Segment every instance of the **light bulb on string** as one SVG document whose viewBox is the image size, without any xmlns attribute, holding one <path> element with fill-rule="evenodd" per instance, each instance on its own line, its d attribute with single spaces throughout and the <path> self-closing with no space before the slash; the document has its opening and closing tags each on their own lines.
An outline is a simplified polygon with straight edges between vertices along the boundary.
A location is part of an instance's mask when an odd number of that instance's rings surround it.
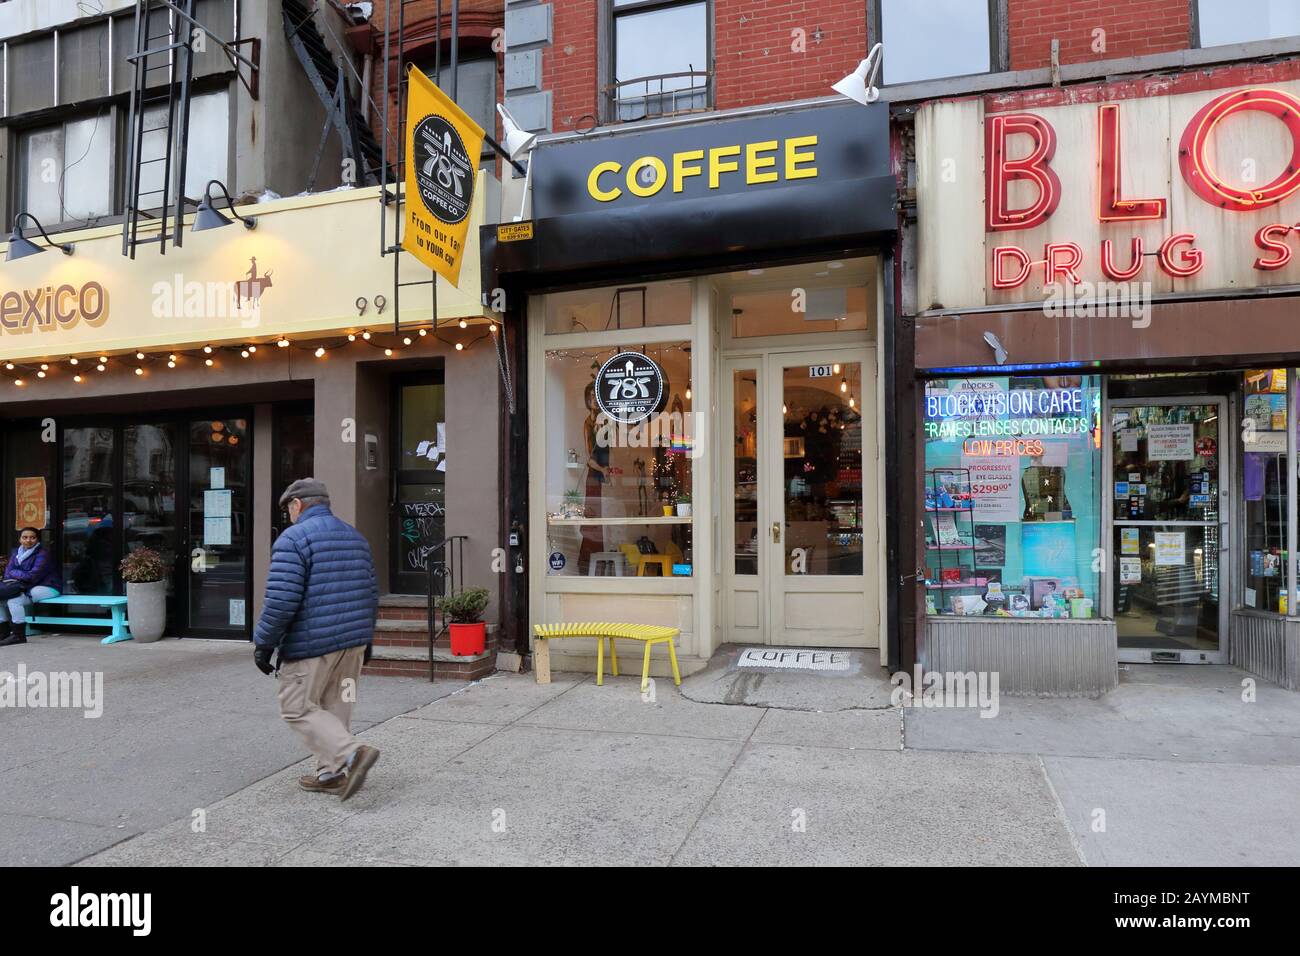
<svg viewBox="0 0 1300 956">
<path fill-rule="evenodd" d="M 371 339 L 371 333 L 368 331 L 363 331 L 362 336 L 363 340 L 368 341 Z"/>
<path fill-rule="evenodd" d="M 840 390 L 843 394 L 848 391 L 848 384 L 846 379 L 842 377 L 840 385 Z"/>
<path fill-rule="evenodd" d="M 73 366 L 78 365 L 78 359 L 75 357 L 71 357 L 69 360 L 69 364 Z"/>
<path fill-rule="evenodd" d="M 46 377 L 46 372 L 42 370 L 37 372 L 37 377 L 42 379 Z"/>
<path fill-rule="evenodd" d="M 214 367 L 214 362 L 210 357 L 204 360 L 207 367 Z"/>
<path fill-rule="evenodd" d="M 213 350 L 210 345 L 205 345 L 203 348 L 203 352 L 206 354 L 211 354 Z"/>
<path fill-rule="evenodd" d="M 353 333 L 349 333 L 347 337 L 349 342 L 354 342 L 356 339 L 356 335 Z"/>
<path fill-rule="evenodd" d="M 463 351 L 464 347 L 464 343 L 457 342 L 455 345 L 455 349 L 458 351 Z"/>
<path fill-rule="evenodd" d="M 326 354 L 326 350 L 322 347 L 318 347 L 315 351 L 315 357 L 319 358 L 323 358 Z"/>
<path fill-rule="evenodd" d="M 282 336 L 276 343 L 279 348 L 287 348 L 290 344 L 288 339 Z"/>
<path fill-rule="evenodd" d="M 40 366 L 40 370 L 43 371 L 48 371 L 49 366 L 47 365 L 49 364 L 42 363 Z"/>
<path fill-rule="evenodd" d="M 169 368 L 173 369 L 177 366 L 174 360 L 169 360 L 167 364 Z"/>
<path fill-rule="evenodd" d="M 10 371 L 14 370 L 15 366 L 12 362 L 6 362 L 5 366 L 6 370 L 10 370 Z"/>
<path fill-rule="evenodd" d="M 385 356 L 390 357 L 394 354 L 391 348 L 385 348 L 384 351 Z"/>
<path fill-rule="evenodd" d="M 241 358 L 248 359 L 250 354 L 247 349 L 243 349 L 240 354 Z"/>
<path fill-rule="evenodd" d="M 137 350 L 136 356 L 137 360 L 142 361 L 144 360 L 145 356 L 143 352 Z"/>
<path fill-rule="evenodd" d="M 427 337 L 427 330 L 422 328 L 418 330 L 418 335 L 421 337 Z"/>
<path fill-rule="evenodd" d="M 107 363 L 108 359 L 106 356 L 101 355 L 99 358 L 99 362 L 102 363 Z"/>
<path fill-rule="evenodd" d="M 106 367 L 103 363 L 97 364 L 97 371 L 102 372 L 106 371 Z"/>
<path fill-rule="evenodd" d="M 134 370 L 134 374 L 141 377 L 144 373 L 142 368 L 138 367 Z"/>
<path fill-rule="evenodd" d="M 73 379 L 75 383 L 82 383 L 82 376 L 79 374 L 74 375 Z"/>
<path fill-rule="evenodd" d="M 404 337 L 403 342 L 404 346 L 412 346 L 412 340 L 408 337 Z"/>
<path fill-rule="evenodd" d="M 249 353 L 252 354 L 257 352 L 257 345 L 249 344 L 248 349 Z"/>
<path fill-rule="evenodd" d="M 16 387 L 23 387 L 25 383 L 21 378 L 13 380 Z"/>
</svg>

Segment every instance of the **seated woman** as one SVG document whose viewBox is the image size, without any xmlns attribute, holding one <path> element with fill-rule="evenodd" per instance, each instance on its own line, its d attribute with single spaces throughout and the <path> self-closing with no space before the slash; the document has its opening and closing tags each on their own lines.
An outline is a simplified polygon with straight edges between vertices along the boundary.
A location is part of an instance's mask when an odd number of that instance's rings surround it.
<svg viewBox="0 0 1300 956">
<path fill-rule="evenodd" d="M 40 542 L 38 529 L 27 527 L 20 532 L 19 546 L 11 555 L 5 567 L 0 592 L 8 598 L 0 605 L 0 647 L 26 643 L 26 609 L 35 602 L 59 595 L 62 581 L 58 562 Z"/>
</svg>

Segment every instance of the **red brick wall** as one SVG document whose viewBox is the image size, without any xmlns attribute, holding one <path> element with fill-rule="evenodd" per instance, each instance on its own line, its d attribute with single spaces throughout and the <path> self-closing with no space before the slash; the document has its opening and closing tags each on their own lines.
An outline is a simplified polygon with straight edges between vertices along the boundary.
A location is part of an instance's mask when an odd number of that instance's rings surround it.
<svg viewBox="0 0 1300 956">
<path fill-rule="evenodd" d="M 597 28 L 601 8 L 606 0 L 552 0 L 553 44 L 543 50 L 543 88 L 552 91 L 552 121 L 554 131 L 565 131 L 577 128 L 590 129 L 595 123 L 590 117 L 598 116 L 598 97 Z"/>
<path fill-rule="evenodd" d="M 1010 30 L 1009 67 L 1014 70 L 1046 67 L 1051 63 L 1051 39 L 1060 39 L 1060 61 L 1064 64 L 1145 55 L 1184 49 L 1190 45 L 1189 1 L 1183 0 L 1008 0 L 1008 15 Z M 1093 49 L 1103 41 L 1104 49 Z M 1094 36 L 1097 29 L 1105 32 Z"/>
<path fill-rule="evenodd" d="M 716 107 L 722 109 L 828 95 L 832 84 L 854 68 L 867 52 L 866 5 L 860 0 L 715 0 L 715 62 L 717 90 Z"/>
</svg>

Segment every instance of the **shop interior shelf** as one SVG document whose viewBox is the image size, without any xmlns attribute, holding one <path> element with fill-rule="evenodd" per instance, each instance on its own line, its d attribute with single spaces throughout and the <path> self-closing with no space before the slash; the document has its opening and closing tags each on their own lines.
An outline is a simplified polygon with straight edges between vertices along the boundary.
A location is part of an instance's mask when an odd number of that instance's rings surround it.
<svg viewBox="0 0 1300 956">
<path fill-rule="evenodd" d="M 951 551 L 958 550 L 974 550 L 974 545 L 965 544 L 957 545 L 949 545 L 927 544 L 927 550 Z"/>
</svg>

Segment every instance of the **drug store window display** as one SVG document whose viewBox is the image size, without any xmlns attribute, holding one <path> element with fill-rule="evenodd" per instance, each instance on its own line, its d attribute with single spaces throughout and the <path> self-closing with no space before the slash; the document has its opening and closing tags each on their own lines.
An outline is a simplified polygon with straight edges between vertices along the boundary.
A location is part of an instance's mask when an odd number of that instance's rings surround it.
<svg viewBox="0 0 1300 956">
<path fill-rule="evenodd" d="M 685 577 L 692 576 L 692 471 L 690 342 L 671 342 L 549 350 L 545 355 L 547 432 L 546 474 L 548 576 Z"/>
<path fill-rule="evenodd" d="M 1287 424 L 1288 382 L 1286 369 L 1256 369 L 1243 372 L 1242 441 L 1242 490 L 1246 552 L 1242 605 L 1248 608 L 1285 614 L 1287 609 L 1286 565 L 1288 528 L 1287 488 Z"/>
<path fill-rule="evenodd" d="M 926 611 L 932 615 L 1086 619 L 1095 617 L 1099 606 L 1101 505 L 1100 498 L 1100 385 L 1097 376 L 1043 376 L 978 379 L 939 379 L 926 382 L 924 417 L 925 456 L 924 509 Z"/>
</svg>

